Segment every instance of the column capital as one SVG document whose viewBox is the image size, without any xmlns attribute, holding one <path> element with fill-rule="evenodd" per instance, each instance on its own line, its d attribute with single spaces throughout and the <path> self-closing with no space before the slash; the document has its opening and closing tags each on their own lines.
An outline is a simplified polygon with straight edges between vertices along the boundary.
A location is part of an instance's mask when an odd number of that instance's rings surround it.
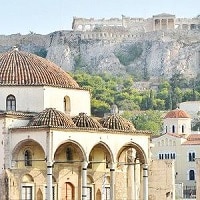
<svg viewBox="0 0 200 200">
<path fill-rule="evenodd" d="M 83 170 L 87 170 L 88 162 L 87 161 L 83 161 L 82 164 L 82 168 Z"/>
</svg>

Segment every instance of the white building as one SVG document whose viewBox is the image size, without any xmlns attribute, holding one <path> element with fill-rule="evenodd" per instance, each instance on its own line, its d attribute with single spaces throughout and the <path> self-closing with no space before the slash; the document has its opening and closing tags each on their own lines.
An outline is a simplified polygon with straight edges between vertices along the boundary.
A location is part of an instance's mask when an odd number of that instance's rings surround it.
<svg viewBox="0 0 200 200">
<path fill-rule="evenodd" d="M 56 65 L 46 60 L 35 55 L 19 51 L 15 49 L 11 51 L 0 55 L 0 162 L 0 194 L 1 200 L 12 200 L 16 199 L 27 200 L 59 200 L 63 199 L 72 200 L 85 200 L 118 199 L 122 200 L 133 199 L 148 200 L 148 166 L 150 158 L 150 133 L 146 131 L 137 131 L 132 124 L 115 113 L 98 121 L 90 115 L 90 95 L 89 91 L 82 88 L 69 75 Z"/>
<path fill-rule="evenodd" d="M 191 119 L 189 115 L 184 111 L 180 109 L 176 109 L 167 113 L 164 119 L 164 130 L 162 135 L 156 138 L 153 138 L 152 143 L 154 144 L 154 148 L 152 149 L 153 159 L 166 160 L 174 160 L 175 164 L 175 180 L 176 184 L 182 184 L 186 188 L 191 188 L 187 190 L 186 189 L 182 191 L 182 196 L 188 197 L 189 193 L 189 190 L 194 190 L 191 192 L 195 193 L 196 179 L 196 166 L 195 159 L 200 157 L 200 134 L 195 134 L 191 133 Z"/>
</svg>

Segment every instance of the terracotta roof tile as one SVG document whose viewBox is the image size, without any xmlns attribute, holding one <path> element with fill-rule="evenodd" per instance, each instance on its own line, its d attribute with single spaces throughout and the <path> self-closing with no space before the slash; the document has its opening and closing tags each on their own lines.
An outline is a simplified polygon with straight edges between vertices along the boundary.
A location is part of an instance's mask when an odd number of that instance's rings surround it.
<svg viewBox="0 0 200 200">
<path fill-rule="evenodd" d="M 79 86 L 75 80 L 66 72 L 56 65 L 46 59 L 40 57 L 33 54 L 27 53 L 14 49 L 14 50 L 6 53 L 0 54 L 0 85 L 47 85 L 60 87 L 73 88 L 79 88 Z"/>
<path fill-rule="evenodd" d="M 50 108 L 48 108 L 38 114 L 29 122 L 27 126 L 39 126 L 56 127 L 71 127 L 69 128 L 75 127 L 75 125 L 72 120 L 72 119 L 68 117 L 68 116 L 61 112 L 56 110 L 57 109 Z"/>
<path fill-rule="evenodd" d="M 167 113 L 165 117 L 166 118 L 190 118 L 189 113 L 188 115 L 185 111 L 178 109 L 174 109 L 176 110 L 173 110 Z"/>
<path fill-rule="evenodd" d="M 104 128 L 112 129 L 123 130 L 135 130 L 135 128 L 133 124 L 127 120 L 123 118 L 119 115 L 115 114 L 112 114 L 107 117 L 102 119 L 100 122 Z"/>
<path fill-rule="evenodd" d="M 182 144 L 184 145 L 199 145 L 200 143 L 200 134 L 191 134 L 187 137 L 187 141 Z"/>
<path fill-rule="evenodd" d="M 81 127 L 96 128 L 103 128 L 99 122 L 93 118 L 88 116 L 84 113 L 79 113 L 79 115 L 73 118 L 72 119 L 74 123 L 77 127 Z"/>
</svg>

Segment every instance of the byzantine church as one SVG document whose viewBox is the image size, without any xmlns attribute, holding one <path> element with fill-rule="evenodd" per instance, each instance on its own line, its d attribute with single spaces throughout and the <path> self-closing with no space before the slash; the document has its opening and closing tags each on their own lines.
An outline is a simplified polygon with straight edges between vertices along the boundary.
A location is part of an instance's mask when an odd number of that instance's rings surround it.
<svg viewBox="0 0 200 200">
<path fill-rule="evenodd" d="M 116 111 L 117 110 L 114 105 L 112 111 L 108 116 L 99 119 L 91 115 L 90 91 L 79 86 L 77 83 L 69 74 L 53 63 L 45 59 L 30 53 L 24 52 L 15 48 L 10 51 L 0 54 L 0 153 L 1 157 L 0 162 L 0 195 L 2 200 L 10 199 L 33 200 L 42 200 L 46 199 L 51 200 L 99 200 L 103 199 L 107 200 L 148 199 L 148 166 L 150 158 L 150 132 L 136 130 L 132 124 L 120 116 Z"/>
</svg>

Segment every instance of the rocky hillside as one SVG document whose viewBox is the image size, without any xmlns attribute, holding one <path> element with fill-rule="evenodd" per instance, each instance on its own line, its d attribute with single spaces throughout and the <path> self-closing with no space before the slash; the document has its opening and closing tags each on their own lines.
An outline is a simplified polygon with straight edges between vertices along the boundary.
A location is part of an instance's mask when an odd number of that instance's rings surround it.
<svg viewBox="0 0 200 200">
<path fill-rule="evenodd" d="M 123 34 L 118 38 L 114 39 L 104 38 L 84 39 L 81 32 L 67 31 L 59 31 L 51 33 L 47 35 L 42 35 L 31 33 L 27 35 L 15 34 L 4 36 L 6 35 L 0 35 L 0 52 L 4 52 L 9 50 L 16 46 L 21 50 L 31 52 L 51 60 L 64 69 L 68 71 L 83 70 L 93 74 L 98 74 L 106 72 L 117 75 L 131 74 L 139 80 L 153 80 L 161 78 L 169 78 L 176 72 L 180 72 L 186 77 L 194 77 L 199 73 L 200 65 L 200 32 L 196 30 L 197 31 L 172 30 L 174 31 L 161 31 L 136 34 L 130 38 L 123 38 Z"/>
</svg>

